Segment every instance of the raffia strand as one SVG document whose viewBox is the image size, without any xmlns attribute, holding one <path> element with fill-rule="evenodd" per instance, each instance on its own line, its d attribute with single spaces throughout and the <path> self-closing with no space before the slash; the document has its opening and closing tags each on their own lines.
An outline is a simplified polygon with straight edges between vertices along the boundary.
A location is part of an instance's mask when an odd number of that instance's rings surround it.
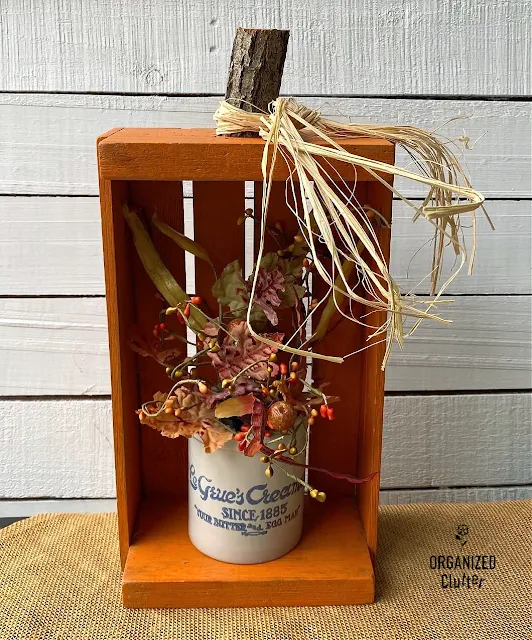
<svg viewBox="0 0 532 640">
<path fill-rule="evenodd" d="M 337 311 L 352 321 L 374 329 L 371 338 L 388 333 L 382 368 L 386 365 L 394 339 L 402 349 L 405 336 L 411 335 L 424 319 L 448 322 L 433 311 L 443 301 L 440 297 L 467 261 L 467 250 L 460 223 L 460 215 L 471 214 L 474 241 L 468 268 L 472 270 L 476 244 L 476 209 L 483 208 L 484 196 L 472 187 L 455 154 L 434 133 L 410 126 L 389 126 L 335 122 L 290 98 L 278 98 L 271 106 L 268 114 L 244 111 L 225 101 L 221 102 L 215 116 L 217 135 L 225 135 L 245 131 L 256 131 L 265 141 L 262 163 L 263 191 L 261 218 L 261 235 L 251 294 L 253 301 L 258 275 L 258 266 L 263 254 L 269 202 L 274 167 L 279 157 L 289 165 L 292 193 L 300 195 L 301 211 L 296 202 L 293 212 L 307 241 L 317 273 L 329 287 Z M 357 168 L 362 168 L 414 210 L 413 220 L 424 219 L 434 227 L 434 249 L 430 276 L 432 299 L 422 301 L 412 294 L 401 294 L 399 287 L 392 277 L 363 207 L 332 186 L 339 177 L 327 172 L 332 160 L 352 164 L 355 175 Z M 338 139 L 347 137 L 383 138 L 404 148 L 412 158 L 418 172 L 352 154 L 342 147 Z M 402 177 L 427 187 L 427 195 L 421 204 L 413 202 L 383 178 L 383 174 Z M 353 313 L 346 313 L 336 301 L 344 296 L 376 311 L 387 311 L 384 325 L 372 325 L 370 318 L 360 319 Z M 444 248 L 450 246 L 458 260 L 458 268 L 440 285 Z M 287 352 L 340 363 L 343 358 L 297 348 L 287 344 L 280 347 Z M 366 295 L 361 296 L 344 275 L 346 262 L 353 262 Z M 318 243 L 324 243 L 332 259 L 332 269 L 323 263 L 317 250 Z M 414 325 L 405 333 L 406 318 L 414 318 Z M 268 340 L 260 336 L 249 327 L 255 338 L 269 344 Z M 367 257 L 371 258 L 374 268 L 368 266 Z M 250 324 L 251 303 L 247 319 Z"/>
</svg>

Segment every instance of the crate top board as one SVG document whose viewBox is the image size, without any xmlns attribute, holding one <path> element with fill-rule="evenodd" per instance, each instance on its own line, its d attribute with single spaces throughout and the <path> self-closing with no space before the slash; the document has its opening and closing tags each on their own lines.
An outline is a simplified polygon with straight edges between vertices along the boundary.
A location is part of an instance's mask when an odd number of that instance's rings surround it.
<svg viewBox="0 0 532 640">
<path fill-rule="evenodd" d="M 109 180 L 182 180 L 258 181 L 262 181 L 261 162 L 265 141 L 260 138 L 235 138 L 215 135 L 214 129 L 203 128 L 195 129 L 160 128 L 124 128 L 110 131 L 99 138 L 98 146 L 100 177 Z M 382 139 L 362 138 L 343 138 L 337 140 L 348 152 L 373 160 L 394 164 L 394 144 Z M 354 180 L 354 168 L 345 163 L 331 162 L 327 170 L 332 179 Z M 273 176 L 273 180 L 286 180 L 289 174 L 286 162 L 279 156 Z M 376 180 L 364 170 L 358 169 L 357 180 L 362 181 Z M 305 136 L 307 140 L 318 143 L 319 139 L 315 137 Z"/>
</svg>

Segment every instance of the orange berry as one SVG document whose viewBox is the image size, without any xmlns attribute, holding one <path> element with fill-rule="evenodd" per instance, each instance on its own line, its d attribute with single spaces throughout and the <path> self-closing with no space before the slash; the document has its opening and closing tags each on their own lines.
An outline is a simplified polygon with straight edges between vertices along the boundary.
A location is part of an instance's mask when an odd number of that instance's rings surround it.
<svg viewBox="0 0 532 640">
<path fill-rule="evenodd" d="M 332 407 L 328 407 L 327 410 L 327 418 L 332 421 L 333 420 L 335 419 L 334 410 L 334 408 Z"/>
<path fill-rule="evenodd" d="M 199 296 L 193 296 L 190 301 L 192 305 L 197 305 L 201 304 L 202 300 L 203 299 Z"/>
<path fill-rule="evenodd" d="M 288 368 L 286 364 L 285 363 L 281 363 L 280 366 L 280 371 L 282 375 L 286 375 L 288 372 Z"/>
<path fill-rule="evenodd" d="M 234 435 L 234 439 L 237 441 L 242 441 L 245 437 L 245 433 L 239 432 Z"/>
<path fill-rule="evenodd" d="M 251 425 L 243 425 L 240 427 L 240 431 L 245 433 L 248 432 L 251 427 L 249 426 Z"/>
<path fill-rule="evenodd" d="M 322 404 L 320 407 L 320 413 L 321 417 L 326 418 L 327 416 L 327 408 L 328 408 L 327 404 Z"/>
</svg>

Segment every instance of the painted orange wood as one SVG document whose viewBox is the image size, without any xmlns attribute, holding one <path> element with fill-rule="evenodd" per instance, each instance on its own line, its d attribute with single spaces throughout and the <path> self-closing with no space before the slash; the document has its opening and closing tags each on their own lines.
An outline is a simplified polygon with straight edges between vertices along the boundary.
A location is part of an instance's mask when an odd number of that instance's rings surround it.
<svg viewBox="0 0 532 640">
<path fill-rule="evenodd" d="M 245 199 L 244 182 L 200 182 L 193 182 L 194 239 L 207 251 L 218 277 L 227 264 L 237 259 L 244 268 L 244 226 L 237 225 L 238 218 L 244 215 L 245 207 Z M 203 260 L 195 258 L 195 269 L 196 291 L 203 299 L 202 308 L 212 317 L 217 318 L 219 313 L 217 301 L 212 293 L 212 287 L 215 281 L 214 268 Z M 210 365 L 197 368 L 200 376 L 214 381 L 216 374 Z"/>
<path fill-rule="evenodd" d="M 261 161 L 264 144 L 262 139 L 216 137 L 213 129 L 126 129 L 119 130 L 99 144 L 101 176 L 107 179 L 140 180 L 180 180 L 207 181 L 228 180 L 233 181 L 262 180 Z M 383 140 L 362 138 L 340 140 L 346 149 L 358 155 L 385 162 L 393 161 L 393 144 Z M 333 169 L 346 179 L 352 179 L 352 168 L 341 163 L 331 162 Z M 281 160 L 275 164 L 274 180 L 286 179 L 288 175 L 286 164 Z M 359 169 L 358 180 L 362 181 L 372 179 L 366 171 Z"/>
<path fill-rule="evenodd" d="M 360 425 L 357 466 L 359 476 L 365 476 L 375 471 L 380 471 L 381 461 L 385 377 L 381 367 L 385 349 L 385 343 L 379 343 L 363 352 L 362 367 L 362 382 L 360 400 Z M 357 502 L 363 524 L 370 553 L 373 561 L 376 555 L 380 473 L 369 482 L 357 486 Z M 391 192 L 379 182 L 368 183 L 367 201 L 369 205 L 379 212 L 391 224 L 392 205 Z M 389 263 L 390 251 L 391 227 L 382 225 L 376 228 L 377 237 L 385 260 Z M 378 326 L 386 321 L 386 312 L 372 313 L 372 323 Z M 367 329 L 364 335 L 369 336 L 371 330 Z"/>
<path fill-rule="evenodd" d="M 188 538 L 186 505 L 173 505 L 167 502 L 148 501 L 143 504 L 140 511 L 136 534 L 128 555 L 123 582 L 123 600 L 126 607 L 134 608 L 155 607 L 221 607 L 298 606 L 356 604 L 372 602 L 374 597 L 374 573 L 358 513 L 351 501 L 309 505 L 305 513 L 305 533 L 301 542 L 293 551 L 276 561 L 257 565 L 236 565 L 215 561 L 202 554 L 192 546 Z"/>
<path fill-rule="evenodd" d="M 244 215 L 245 207 L 245 201 L 244 182 L 224 182 L 201 181 L 193 183 L 194 239 L 207 251 L 219 276 L 224 268 L 228 263 L 238 259 L 244 268 L 244 225 L 237 225 L 238 218 Z M 203 260 L 196 259 L 196 293 L 200 294 L 206 303 L 208 311 L 212 317 L 218 316 L 218 304 L 211 291 L 214 280 L 212 267 Z"/>
<path fill-rule="evenodd" d="M 121 562 L 124 567 L 142 490 L 141 472 L 140 433 L 136 414 L 138 399 L 135 356 L 129 346 L 130 332 L 130 320 L 134 315 L 132 283 L 129 277 L 129 269 L 131 249 L 128 245 L 122 208 L 126 198 L 127 183 L 100 180 L 100 193 L 108 323 L 112 398 L 117 505 Z"/>
<path fill-rule="evenodd" d="M 317 386 L 324 382 L 330 383 L 324 390 L 327 394 L 340 397 L 340 401 L 332 404 L 335 412 L 335 422 L 318 416 L 312 428 L 309 455 L 310 465 L 338 472 L 357 476 L 357 452 L 360 429 L 359 412 L 362 389 L 362 354 L 355 354 L 340 364 L 317 360 L 313 360 L 313 376 Z M 328 335 L 314 346 L 317 352 L 341 356 L 357 350 L 363 346 L 364 332 L 361 326 L 348 321 L 337 313 L 331 319 Z M 338 495 L 354 495 L 354 485 L 317 472 L 309 471 L 309 481 L 312 486 L 327 493 L 331 497 Z M 318 299 L 329 293 L 327 286 L 318 277 L 313 280 L 313 295 Z M 361 204 L 365 203 L 367 195 L 367 183 L 358 183 L 356 189 L 356 196 Z M 352 189 L 352 185 L 336 186 L 343 190 Z M 354 272 L 349 280 L 354 284 L 357 280 Z M 356 314 L 360 309 L 354 302 L 352 306 Z M 313 326 L 316 327 L 320 317 L 318 312 Z"/>
<path fill-rule="evenodd" d="M 141 428 L 134 410 L 157 390 L 167 390 L 169 381 L 159 366 L 133 354 L 128 343 L 133 325 L 139 323 L 148 336 L 163 305 L 138 259 L 122 211 L 123 203 L 140 208 L 148 227 L 153 213 L 178 230 L 183 231 L 183 195 L 181 179 L 193 179 L 196 239 L 208 250 L 218 270 L 244 253 L 244 227 L 234 227 L 244 208 L 244 180 L 260 180 L 261 140 L 216 138 L 210 130 L 139 130 L 117 129 L 98 139 L 102 218 L 109 325 L 120 546 L 122 562 L 125 567 L 123 599 L 127 606 L 223 606 L 339 604 L 371 602 L 375 591 L 371 560 L 376 550 L 378 492 L 378 479 L 357 488 L 358 509 L 348 496 L 340 505 L 333 502 L 335 494 L 352 495 L 352 486 L 310 473 L 311 482 L 330 493 L 326 505 L 311 504 L 316 516 L 306 517 L 306 530 L 302 543 L 287 556 L 274 562 L 251 567 L 228 565 L 207 558 L 191 547 L 186 530 L 186 440 L 167 440 L 149 428 Z M 317 364 L 316 376 L 333 380 L 329 391 L 343 396 L 336 408 L 337 423 L 315 424 L 311 438 L 311 464 L 362 475 L 379 469 L 380 461 L 384 377 L 380 371 L 381 349 L 377 347 L 343 365 Z M 298 227 L 286 204 L 284 179 L 274 184 L 269 219 L 282 221 L 286 235 L 280 245 L 288 244 Z M 338 354 L 362 345 L 367 333 L 342 322 L 321 347 Z M 185 282 L 183 251 L 155 229 L 150 232 L 163 259 L 179 281 Z M 359 175 L 358 195 L 388 217 L 392 198 L 380 184 Z M 383 140 L 342 140 L 346 147 L 368 157 L 393 162 L 393 146 Z M 210 267 L 197 260 L 197 292 L 212 306 Z M 287 332 L 291 326 L 291 309 L 280 314 L 280 328 Z M 378 230 L 386 258 L 389 250 L 389 229 Z M 269 236 L 267 251 L 278 247 Z M 286 177 L 280 168 L 276 178 Z"/>
<path fill-rule="evenodd" d="M 139 426 L 142 439 L 142 463 L 143 491 L 145 495 L 173 494 L 185 499 L 186 495 L 187 463 L 187 444 L 185 440 L 163 438 L 156 430 Z M 135 181 L 129 183 L 129 205 L 142 208 L 142 213 L 148 227 L 154 213 L 162 221 L 182 233 L 184 229 L 183 202 L 183 188 L 181 182 Z M 159 312 L 167 306 L 160 297 L 135 252 L 132 259 L 136 316 L 134 321 L 141 326 L 146 336 L 151 339 L 154 324 L 159 322 Z M 172 384 L 161 365 L 150 358 L 137 356 L 137 368 L 139 387 L 139 404 L 152 398 L 157 391 L 167 391 Z M 178 282 L 185 283 L 185 260 L 184 251 L 169 238 L 152 226 L 151 235 L 159 254 Z M 185 328 L 177 322 L 176 315 L 163 319 L 174 330 L 184 336 Z M 182 354 L 186 358 L 186 344 L 180 343 Z"/>
</svg>

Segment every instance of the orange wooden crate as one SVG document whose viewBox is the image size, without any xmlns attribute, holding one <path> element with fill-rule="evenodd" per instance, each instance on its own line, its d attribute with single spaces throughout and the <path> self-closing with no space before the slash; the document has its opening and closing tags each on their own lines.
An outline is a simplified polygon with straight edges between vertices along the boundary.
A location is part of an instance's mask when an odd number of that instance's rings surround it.
<svg viewBox="0 0 532 640">
<path fill-rule="evenodd" d="M 329 494 L 326 504 L 307 504 L 304 535 L 300 544 L 284 558 L 261 565 L 230 565 L 203 556 L 189 543 L 187 531 L 187 440 L 170 440 L 139 424 L 135 410 L 157 390 L 166 390 L 169 381 L 159 365 L 137 357 L 128 345 L 132 324 L 140 324 L 149 333 L 160 309 L 154 289 L 135 252 L 122 210 L 124 203 L 133 203 L 183 232 L 184 225 L 183 181 L 192 181 L 192 203 L 195 239 L 205 247 L 219 270 L 237 258 L 244 261 L 244 227 L 235 225 L 246 207 L 245 182 L 254 182 L 256 210 L 260 209 L 262 139 L 216 137 L 211 129 L 115 129 L 98 138 L 98 157 L 109 332 L 120 553 L 123 570 L 123 602 L 126 607 L 226 607 L 357 604 L 374 601 L 374 559 L 377 542 L 379 476 L 353 490 L 353 485 L 322 475 L 310 477 L 310 482 Z M 341 396 L 334 430 L 318 420 L 310 437 L 310 464 L 363 477 L 380 470 L 384 377 L 380 367 L 384 347 L 381 343 L 339 364 L 315 361 L 313 376 L 331 381 L 330 392 Z M 356 192 L 359 202 L 370 205 L 391 221 L 391 192 L 366 172 L 358 171 Z M 341 355 L 366 344 L 367 335 L 361 326 L 343 321 L 321 344 L 322 350 Z M 278 162 L 270 205 L 270 220 L 281 220 L 287 230 L 296 233 L 296 222 L 285 202 L 286 166 Z M 394 164 L 394 146 L 384 139 L 342 139 L 341 144 L 354 154 Z M 179 282 L 185 282 L 185 260 L 182 252 L 167 238 L 159 234 L 153 239 L 162 257 Z M 196 292 L 209 303 L 212 274 L 200 261 L 196 263 Z M 385 259 L 389 257 L 390 228 L 382 225 L 377 231 Z M 353 180 L 353 168 L 338 163 L 334 168 L 345 181 Z"/>
</svg>

